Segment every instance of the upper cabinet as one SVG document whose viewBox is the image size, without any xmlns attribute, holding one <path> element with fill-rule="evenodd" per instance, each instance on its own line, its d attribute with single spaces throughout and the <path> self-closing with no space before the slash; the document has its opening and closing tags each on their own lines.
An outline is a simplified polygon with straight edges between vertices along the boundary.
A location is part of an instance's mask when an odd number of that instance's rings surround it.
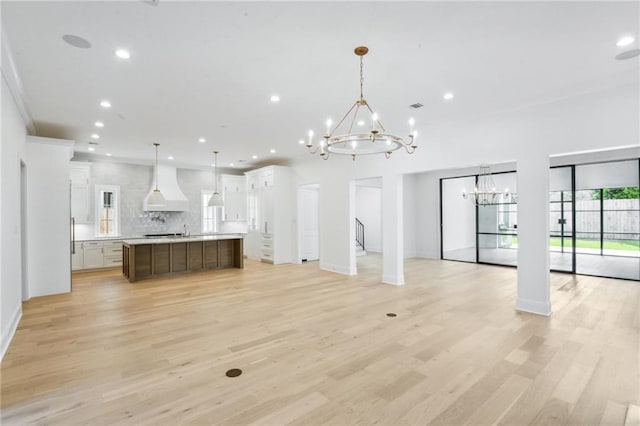
<svg viewBox="0 0 640 426">
<path fill-rule="evenodd" d="M 224 201 L 224 207 L 223 220 L 231 222 L 246 221 L 247 219 L 247 201 L 245 187 L 246 189 L 246 180 L 245 176 L 227 175 L 221 175 L 222 196 Z"/>
<path fill-rule="evenodd" d="M 75 221 L 75 223 L 81 223 L 83 224 L 90 223 L 90 206 L 89 189 L 90 163 L 80 162 L 70 162 L 71 208 L 71 215 Z"/>
</svg>

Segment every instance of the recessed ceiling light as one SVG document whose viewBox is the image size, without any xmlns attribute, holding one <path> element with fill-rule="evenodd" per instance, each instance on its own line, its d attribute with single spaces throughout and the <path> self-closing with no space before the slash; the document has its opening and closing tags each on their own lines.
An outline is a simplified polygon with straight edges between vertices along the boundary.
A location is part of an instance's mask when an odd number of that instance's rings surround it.
<svg viewBox="0 0 640 426">
<path fill-rule="evenodd" d="M 95 151 L 95 148 L 93 147 L 88 147 L 88 151 L 92 151 L 91 152 Z"/>
<path fill-rule="evenodd" d="M 206 141 L 206 139 L 204 138 L 199 138 L 198 141 L 200 143 L 205 143 Z"/>
<path fill-rule="evenodd" d="M 304 143 L 305 145 L 305 141 L 301 139 L 300 141 L 299 139 L 299 144 L 303 145 Z"/>
<path fill-rule="evenodd" d="M 211 164 L 211 167 L 215 167 L 215 164 Z"/>
<path fill-rule="evenodd" d="M 632 36 L 624 36 L 619 39 L 616 44 L 618 47 L 622 47 L 630 45 L 635 41 L 635 38 Z"/>
<path fill-rule="evenodd" d="M 106 156 L 110 156 L 113 154 L 109 153 L 106 153 Z"/>
<path fill-rule="evenodd" d="M 443 94 L 443 99 L 446 100 L 452 100 L 454 98 L 454 94 L 450 92 Z"/>
<path fill-rule="evenodd" d="M 271 149 L 270 152 L 272 154 L 276 153 L 276 150 L 275 149 Z"/>
<path fill-rule="evenodd" d="M 259 157 L 257 155 L 253 155 L 252 158 L 252 159 L 256 159 Z"/>
<path fill-rule="evenodd" d="M 270 97 L 270 101 L 274 103 L 278 102 L 280 101 L 280 97 L 277 95 L 273 95 Z"/>
<path fill-rule="evenodd" d="M 168 156 L 168 160 L 172 160 L 175 158 L 172 156 Z"/>
<path fill-rule="evenodd" d="M 95 134 L 93 134 L 90 136 L 94 139 L 99 139 L 100 137 L 99 135 L 94 133 Z"/>
<path fill-rule="evenodd" d="M 229 163 L 229 166 L 233 167 L 234 165 L 234 163 Z"/>
<path fill-rule="evenodd" d="M 100 106 L 104 108 L 111 108 L 111 104 L 108 100 L 104 100 L 100 102 Z"/>
<path fill-rule="evenodd" d="M 363 126 L 365 125 L 365 121 L 361 120 L 360 120 L 357 122 L 358 126 Z"/>
<path fill-rule="evenodd" d="M 115 52 L 115 54 L 118 58 L 123 59 L 130 59 L 131 55 L 129 51 L 125 49 L 117 49 Z"/>
<path fill-rule="evenodd" d="M 103 128 L 104 127 L 104 123 L 99 121 L 97 121 L 94 123 L 95 127 Z"/>
<path fill-rule="evenodd" d="M 91 43 L 87 40 L 81 37 L 74 35 L 63 35 L 62 38 L 65 42 L 74 47 L 86 49 L 91 47 Z"/>
</svg>

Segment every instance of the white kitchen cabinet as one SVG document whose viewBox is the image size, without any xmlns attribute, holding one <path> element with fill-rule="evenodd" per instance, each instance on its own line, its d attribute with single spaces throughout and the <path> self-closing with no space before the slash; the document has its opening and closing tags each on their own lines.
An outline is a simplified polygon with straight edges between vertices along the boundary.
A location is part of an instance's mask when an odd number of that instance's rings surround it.
<svg viewBox="0 0 640 426">
<path fill-rule="evenodd" d="M 71 202 L 71 215 L 77 224 L 85 224 L 90 222 L 90 204 L 89 189 L 90 163 L 78 162 L 70 162 Z"/>
<path fill-rule="evenodd" d="M 291 194 L 290 187 L 290 173 L 288 167 L 276 166 L 270 166 L 245 173 L 247 177 L 248 216 L 249 228 L 248 235 L 245 241 L 245 253 L 250 257 L 257 258 L 263 261 L 276 264 L 281 263 L 289 263 L 293 260 L 291 243 L 293 222 Z"/>
<path fill-rule="evenodd" d="M 89 269 L 104 268 L 104 249 L 102 241 L 87 241 L 82 244 L 84 245 L 83 252 L 84 259 L 83 261 L 84 269 Z"/>
<path fill-rule="evenodd" d="M 84 241 L 75 243 L 75 252 L 72 256 L 72 270 L 75 271 L 86 269 L 95 269 L 117 267 L 122 265 L 122 240 L 102 240 L 98 241 Z"/>
<path fill-rule="evenodd" d="M 222 194 L 224 202 L 223 220 L 236 222 L 241 221 L 247 221 L 247 215 L 246 179 L 245 176 L 223 175 L 221 180 L 222 182 L 223 193 Z"/>
<path fill-rule="evenodd" d="M 72 254 L 72 263 L 71 261 L 73 271 L 78 270 L 84 269 L 84 255 L 83 242 L 72 242 L 72 244 L 75 244 L 75 250 Z"/>
</svg>

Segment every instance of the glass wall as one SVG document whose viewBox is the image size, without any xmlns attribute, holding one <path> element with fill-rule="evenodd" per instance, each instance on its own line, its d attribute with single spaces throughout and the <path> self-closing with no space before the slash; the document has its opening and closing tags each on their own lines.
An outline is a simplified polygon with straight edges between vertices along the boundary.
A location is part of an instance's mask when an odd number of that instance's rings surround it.
<svg viewBox="0 0 640 426">
<path fill-rule="evenodd" d="M 516 172 L 493 174 L 492 179 L 499 194 L 494 204 L 477 207 L 478 223 L 478 262 L 502 265 L 517 266 L 517 204 L 516 183 Z"/>
<path fill-rule="evenodd" d="M 472 262 L 476 262 L 476 237 L 475 205 L 462 197 L 462 192 L 472 190 L 475 186 L 475 176 L 457 178 L 441 179 L 441 223 L 442 227 L 441 254 L 442 259 Z"/>
<path fill-rule="evenodd" d="M 555 168 L 550 170 L 550 238 L 549 242 L 550 258 L 550 266 L 551 270 L 558 271 L 573 272 L 574 267 L 573 242 L 573 166 Z"/>
</svg>

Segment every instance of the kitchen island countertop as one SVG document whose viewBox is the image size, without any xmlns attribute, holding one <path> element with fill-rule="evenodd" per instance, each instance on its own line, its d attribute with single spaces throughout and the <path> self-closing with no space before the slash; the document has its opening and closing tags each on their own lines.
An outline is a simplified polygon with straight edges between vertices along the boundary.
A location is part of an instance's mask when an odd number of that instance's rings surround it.
<svg viewBox="0 0 640 426">
<path fill-rule="evenodd" d="M 242 239 L 244 234 L 226 234 L 206 235 L 190 236 L 159 238 L 140 238 L 123 240 L 123 244 L 130 245 L 155 244 L 164 244 L 173 243 L 192 242 L 223 240 L 236 239 Z"/>
</svg>

